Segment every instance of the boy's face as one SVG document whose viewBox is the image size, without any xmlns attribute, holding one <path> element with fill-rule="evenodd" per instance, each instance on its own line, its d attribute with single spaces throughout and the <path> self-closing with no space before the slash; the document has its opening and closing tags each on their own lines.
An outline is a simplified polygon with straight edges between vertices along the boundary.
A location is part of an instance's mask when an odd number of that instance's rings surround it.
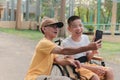
<svg viewBox="0 0 120 80">
<path fill-rule="evenodd" d="M 81 36 L 82 32 L 83 34 L 83 28 L 84 30 L 82 22 L 80 19 L 77 19 L 75 20 L 72 22 L 71 22 L 69 27 L 68 28 L 69 31 L 71 32 L 72 36 Z"/>
</svg>

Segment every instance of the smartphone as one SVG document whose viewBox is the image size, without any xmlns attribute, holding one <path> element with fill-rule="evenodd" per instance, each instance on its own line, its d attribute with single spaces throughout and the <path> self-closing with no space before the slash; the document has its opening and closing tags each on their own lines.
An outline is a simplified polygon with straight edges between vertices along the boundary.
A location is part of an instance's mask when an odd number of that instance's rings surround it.
<svg viewBox="0 0 120 80">
<path fill-rule="evenodd" d="M 96 30 L 95 36 L 95 40 L 93 41 L 96 41 L 100 39 L 102 39 L 103 31 L 99 30 Z"/>
</svg>

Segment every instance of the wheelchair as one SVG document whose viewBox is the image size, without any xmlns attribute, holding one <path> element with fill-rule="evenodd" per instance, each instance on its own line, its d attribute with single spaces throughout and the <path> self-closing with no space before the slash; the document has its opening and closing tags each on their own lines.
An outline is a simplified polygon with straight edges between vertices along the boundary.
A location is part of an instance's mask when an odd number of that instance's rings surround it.
<svg viewBox="0 0 120 80">
<path fill-rule="evenodd" d="M 52 68 L 51 75 L 52 76 L 66 76 L 70 78 L 72 80 L 87 80 L 87 78 L 83 76 L 76 72 L 74 68 L 73 67 L 69 65 L 65 66 L 57 65 L 59 64 L 54 63 Z M 93 64 L 93 62 L 90 63 Z M 103 64 L 103 62 L 100 63 Z M 95 65 L 95 62 L 94 63 Z M 98 64 L 98 63 L 97 62 L 97 64 Z M 104 64 L 105 66 L 105 63 Z"/>
<path fill-rule="evenodd" d="M 51 75 L 58 76 L 66 76 L 70 78 L 72 80 L 87 80 L 87 78 L 81 75 L 74 70 L 76 69 L 72 69 L 74 68 L 68 65 L 66 66 L 62 66 L 54 63 L 53 66 L 51 73 Z M 79 62 L 89 62 L 91 64 L 95 64 L 103 66 L 105 66 L 105 63 L 102 57 L 95 56 L 91 59 L 93 60 L 88 61 L 87 57 L 86 56 L 82 56 L 84 57 L 81 57 L 81 59 L 77 59 L 81 61 Z M 61 44 L 62 40 L 63 39 L 59 39 L 54 42 L 57 43 L 59 46 Z"/>
</svg>

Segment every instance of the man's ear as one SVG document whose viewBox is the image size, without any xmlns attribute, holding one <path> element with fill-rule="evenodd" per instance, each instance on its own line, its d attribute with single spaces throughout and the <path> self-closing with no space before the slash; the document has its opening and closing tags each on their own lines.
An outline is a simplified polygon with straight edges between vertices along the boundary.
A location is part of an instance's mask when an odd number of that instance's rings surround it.
<svg viewBox="0 0 120 80">
<path fill-rule="evenodd" d="M 43 27 L 41 28 L 42 32 L 45 32 L 45 27 Z"/>
<path fill-rule="evenodd" d="M 44 27 L 41 29 L 45 31 L 45 27 Z"/>
</svg>

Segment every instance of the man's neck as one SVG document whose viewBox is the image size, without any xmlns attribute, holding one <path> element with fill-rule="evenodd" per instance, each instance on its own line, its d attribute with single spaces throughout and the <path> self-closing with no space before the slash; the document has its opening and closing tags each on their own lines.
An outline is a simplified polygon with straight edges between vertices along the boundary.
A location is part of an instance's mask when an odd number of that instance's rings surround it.
<svg viewBox="0 0 120 80">
<path fill-rule="evenodd" d="M 45 36 L 45 38 L 51 41 L 54 39 L 48 36 Z"/>
</svg>

